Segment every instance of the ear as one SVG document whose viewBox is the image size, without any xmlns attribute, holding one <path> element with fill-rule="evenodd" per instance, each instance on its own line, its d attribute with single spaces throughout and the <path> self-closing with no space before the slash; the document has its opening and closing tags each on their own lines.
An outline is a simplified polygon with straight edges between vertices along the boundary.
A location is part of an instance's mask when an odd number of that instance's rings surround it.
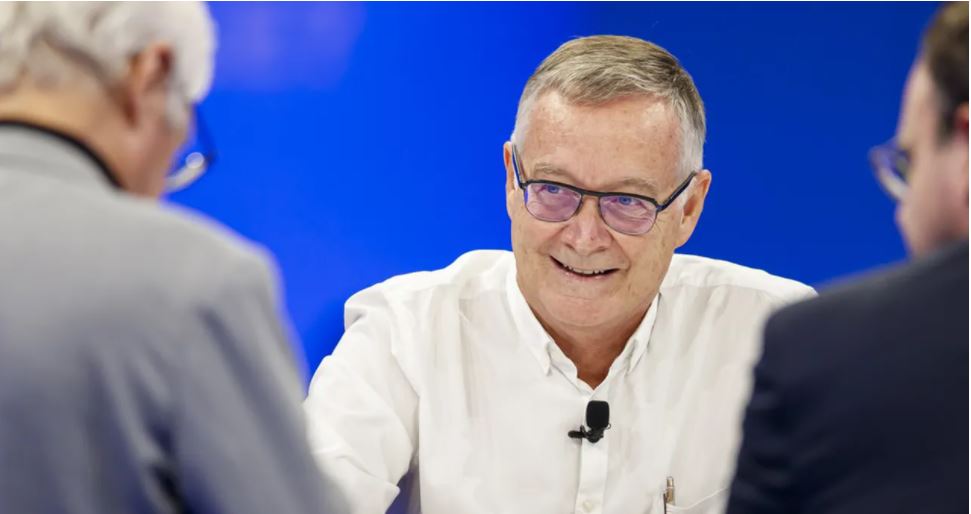
<svg viewBox="0 0 971 514">
<path fill-rule="evenodd" d="M 963 204 L 966 210 L 963 216 L 966 220 L 968 214 L 967 210 L 969 203 L 969 189 L 970 189 L 968 168 L 969 164 L 969 150 L 968 146 L 969 136 L 969 107 L 968 103 L 962 103 L 955 111 L 952 121 L 953 125 L 952 130 L 953 134 L 951 138 L 955 138 L 954 144 L 959 146 L 955 149 L 958 153 L 957 157 L 963 161 L 956 169 L 960 170 L 957 180 L 958 182 L 955 186 L 961 191 L 963 198 Z"/>
<path fill-rule="evenodd" d="M 507 141 L 503 146 L 503 159 L 506 172 L 506 180 L 505 184 L 506 198 L 506 205 L 507 215 L 512 218 L 513 209 L 515 205 L 516 193 L 516 183 L 513 165 L 513 149 L 511 141 Z"/>
<path fill-rule="evenodd" d="M 130 59 L 128 71 L 121 82 L 121 96 L 123 113 L 127 122 L 133 126 L 139 126 L 149 114 L 164 108 L 172 72 L 172 48 L 166 44 L 155 43 L 148 46 Z"/>
<path fill-rule="evenodd" d="M 687 197 L 684 201 L 680 223 L 678 227 L 678 233 L 677 246 L 679 247 L 685 244 L 690 238 L 700 218 L 711 182 L 711 174 L 709 170 L 705 169 L 696 174 L 685 193 Z"/>
<path fill-rule="evenodd" d="M 953 125 L 952 130 L 954 134 L 958 135 L 963 142 L 967 143 L 969 132 L 969 107 L 968 103 L 963 103 L 955 109 L 955 112 L 952 121 Z"/>
</svg>

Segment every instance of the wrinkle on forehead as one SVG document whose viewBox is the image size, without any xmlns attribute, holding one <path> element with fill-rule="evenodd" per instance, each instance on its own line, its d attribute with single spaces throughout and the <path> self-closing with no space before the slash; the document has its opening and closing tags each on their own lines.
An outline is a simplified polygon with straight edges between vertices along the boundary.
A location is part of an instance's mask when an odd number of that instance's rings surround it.
<svg viewBox="0 0 971 514">
<path fill-rule="evenodd" d="M 567 175 L 578 181 L 577 186 L 598 190 L 608 186 L 631 186 L 650 187 L 652 195 L 669 187 L 679 179 L 681 139 L 677 114 L 666 100 L 643 95 L 618 99 L 599 105 L 576 105 L 565 100 L 558 93 L 552 92 L 537 99 L 530 113 L 519 151 L 528 168 L 533 174 L 547 172 L 551 175 Z"/>
<path fill-rule="evenodd" d="M 656 198 L 661 189 L 658 184 L 647 175 L 642 173 L 636 173 L 626 177 L 600 184 L 598 190 L 602 192 L 631 192 Z M 532 167 L 529 177 L 533 179 L 540 179 L 556 181 L 588 189 L 576 175 L 569 170 L 560 167 L 554 164 L 540 161 Z"/>
</svg>

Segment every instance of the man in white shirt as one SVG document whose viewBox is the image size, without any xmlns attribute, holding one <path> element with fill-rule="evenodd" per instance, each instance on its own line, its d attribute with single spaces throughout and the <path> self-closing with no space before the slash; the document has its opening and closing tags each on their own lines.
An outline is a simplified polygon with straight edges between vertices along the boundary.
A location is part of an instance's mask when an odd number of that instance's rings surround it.
<svg viewBox="0 0 971 514">
<path fill-rule="evenodd" d="M 673 253 L 689 239 L 700 216 L 712 174 L 701 167 L 705 125 L 702 102 L 690 76 L 666 50 L 645 41 L 629 37 L 601 36 L 571 40 L 549 56 L 529 79 L 519 104 L 513 137 L 503 147 L 513 251 L 471 251 L 443 270 L 399 276 L 358 293 L 346 303 L 346 332 L 334 352 L 317 370 L 305 405 L 313 450 L 321 467 L 356 513 L 385 512 L 403 488 L 409 511 L 429 514 L 714 512 L 723 507 L 739 435 L 740 412 L 750 387 L 750 370 L 763 320 L 777 306 L 814 294 L 806 285 L 726 262 Z M 609 425 L 601 439 L 568 436 L 581 428 L 590 401 L 609 403 Z"/>
</svg>

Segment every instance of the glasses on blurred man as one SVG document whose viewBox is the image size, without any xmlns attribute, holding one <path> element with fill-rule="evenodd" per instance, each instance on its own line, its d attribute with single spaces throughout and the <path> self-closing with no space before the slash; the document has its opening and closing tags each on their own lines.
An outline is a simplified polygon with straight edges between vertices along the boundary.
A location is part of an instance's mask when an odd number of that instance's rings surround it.
<svg viewBox="0 0 971 514">
<path fill-rule="evenodd" d="M 870 161 L 877 179 L 885 191 L 896 201 L 902 200 L 908 189 L 907 178 L 910 165 L 910 157 L 907 151 L 899 147 L 895 139 L 870 149 L 869 155 Z"/>
<path fill-rule="evenodd" d="M 217 155 L 214 142 L 200 111 L 195 109 L 194 122 L 185 142 L 176 154 L 172 171 L 166 176 L 165 191 L 169 193 L 184 189 L 200 178 L 214 163 Z"/>
</svg>

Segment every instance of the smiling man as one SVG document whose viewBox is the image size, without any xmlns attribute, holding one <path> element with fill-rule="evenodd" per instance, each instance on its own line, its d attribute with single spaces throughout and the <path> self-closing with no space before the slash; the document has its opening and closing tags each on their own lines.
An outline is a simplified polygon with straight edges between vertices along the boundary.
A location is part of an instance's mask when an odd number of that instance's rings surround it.
<svg viewBox="0 0 971 514">
<path fill-rule="evenodd" d="M 702 102 L 690 76 L 670 53 L 655 45 L 635 38 L 605 36 L 573 39 L 550 55 L 530 78 L 521 97 L 513 137 L 503 148 L 513 252 L 476 250 L 440 271 L 399 276 L 354 295 L 346 306 L 346 331 L 335 351 L 317 370 L 306 402 L 312 445 L 320 466 L 357 513 L 385 512 L 403 487 L 409 511 L 439 514 L 604 512 L 611 513 L 715 512 L 721 509 L 732 472 L 742 405 L 750 386 L 750 367 L 757 354 L 759 331 L 767 315 L 778 306 L 813 294 L 809 287 L 735 264 L 673 253 L 689 239 L 699 219 L 712 177 L 702 166 L 705 121 Z"/>
</svg>

